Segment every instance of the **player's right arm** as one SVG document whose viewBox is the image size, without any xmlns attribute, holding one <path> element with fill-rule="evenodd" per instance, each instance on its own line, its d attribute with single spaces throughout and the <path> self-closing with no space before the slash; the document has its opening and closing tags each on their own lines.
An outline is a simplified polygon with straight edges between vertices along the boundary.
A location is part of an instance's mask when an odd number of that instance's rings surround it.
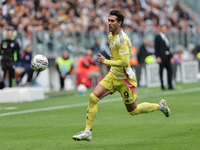
<svg viewBox="0 0 200 150">
<path fill-rule="evenodd" d="M 100 54 L 98 54 L 99 58 L 98 59 L 99 62 L 109 66 L 118 67 L 126 67 L 130 66 L 130 53 L 128 45 L 128 41 L 124 41 L 126 42 L 120 43 L 119 50 L 119 55 L 120 59 L 118 60 L 111 60 L 105 59 L 105 57 Z"/>
<path fill-rule="evenodd" d="M 100 56 L 98 58 L 98 62 L 99 62 L 106 65 L 110 66 L 119 67 L 128 67 L 129 65 L 126 60 L 128 60 L 129 55 L 128 57 L 126 56 L 121 56 L 125 58 L 123 60 L 123 58 L 120 60 L 115 61 L 106 59 L 105 58 L 103 55 L 99 54 L 96 55 Z"/>
</svg>

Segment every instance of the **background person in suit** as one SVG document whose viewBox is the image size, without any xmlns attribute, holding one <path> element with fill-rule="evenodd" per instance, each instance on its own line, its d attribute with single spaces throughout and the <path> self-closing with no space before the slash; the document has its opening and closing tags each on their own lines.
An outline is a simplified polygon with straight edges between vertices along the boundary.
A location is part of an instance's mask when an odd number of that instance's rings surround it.
<svg viewBox="0 0 200 150">
<path fill-rule="evenodd" d="M 163 69 L 166 68 L 167 70 L 168 83 L 168 87 L 169 89 L 173 89 L 172 82 L 172 68 L 170 60 L 171 59 L 171 55 L 169 45 L 169 40 L 165 34 L 167 32 L 167 28 L 166 24 L 162 24 L 161 26 L 160 24 L 160 31 L 158 35 L 156 35 L 155 39 L 155 43 L 154 43 L 156 59 L 159 64 L 160 70 L 159 68 L 159 73 L 160 77 L 161 85 L 162 90 L 166 90 L 165 89 L 163 82 Z"/>
</svg>

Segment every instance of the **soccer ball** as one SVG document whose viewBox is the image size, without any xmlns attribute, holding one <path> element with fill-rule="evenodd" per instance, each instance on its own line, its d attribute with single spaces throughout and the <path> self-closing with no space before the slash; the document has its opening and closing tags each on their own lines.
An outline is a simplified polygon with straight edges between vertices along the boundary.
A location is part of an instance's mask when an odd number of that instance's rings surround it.
<svg viewBox="0 0 200 150">
<path fill-rule="evenodd" d="M 48 60 L 45 56 L 41 54 L 38 54 L 34 56 L 31 61 L 31 68 L 35 70 L 36 71 L 40 72 L 45 70 L 48 66 Z"/>
<path fill-rule="evenodd" d="M 78 84 L 77 91 L 81 94 L 79 95 L 84 95 L 87 90 L 87 88 L 84 84 L 80 84 L 79 86 Z"/>
</svg>

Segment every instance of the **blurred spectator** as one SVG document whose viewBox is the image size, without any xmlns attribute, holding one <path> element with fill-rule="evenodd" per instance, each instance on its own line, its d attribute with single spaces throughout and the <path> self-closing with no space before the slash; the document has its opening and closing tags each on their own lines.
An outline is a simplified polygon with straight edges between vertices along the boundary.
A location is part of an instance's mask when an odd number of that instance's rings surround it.
<svg viewBox="0 0 200 150">
<path fill-rule="evenodd" d="M 109 41 L 108 39 L 105 47 L 101 54 L 107 59 L 110 60 L 110 52 L 109 45 Z M 106 75 L 110 69 L 110 66 L 106 65 L 100 63 L 100 71 L 103 79 L 104 75 L 105 77 Z"/>
<path fill-rule="evenodd" d="M 135 46 L 132 46 L 131 57 L 131 61 L 130 59 L 131 66 L 135 66 L 138 65 L 137 52 L 137 50 Z"/>
<path fill-rule="evenodd" d="M 25 28 L 25 35 L 26 43 L 32 43 L 33 37 L 33 33 L 32 32 L 33 30 L 32 25 L 27 25 Z"/>
<path fill-rule="evenodd" d="M 175 53 L 175 55 L 171 58 L 171 62 L 173 65 L 172 64 L 173 73 L 173 78 L 175 82 L 176 80 L 177 66 L 180 65 L 181 61 L 182 63 L 182 56 L 183 52 L 180 48 L 180 51 L 179 49 L 177 53 Z"/>
<path fill-rule="evenodd" d="M 93 51 L 93 57 L 95 60 L 96 61 L 95 64 L 99 66 L 100 70 L 101 78 L 103 78 L 107 73 L 107 68 L 110 68 L 110 65 L 109 67 L 98 62 L 97 61 L 98 57 L 97 54 L 99 53 L 105 55 L 105 57 L 110 58 L 110 54 L 109 45 L 110 44 L 106 43 L 105 49 L 104 51 L 101 47 L 101 38 L 98 37 L 97 39 L 96 37 L 96 41 L 92 49 Z"/>
<path fill-rule="evenodd" d="M 96 77 L 100 77 L 99 66 L 95 65 L 95 61 L 93 57 L 92 56 L 92 51 L 91 49 L 87 49 L 79 59 L 78 68 L 77 85 L 82 84 L 83 84 L 88 87 L 92 87 L 92 85 L 91 78 Z"/>
<path fill-rule="evenodd" d="M 200 53 L 199 51 L 196 55 L 197 58 L 200 62 Z"/>
<path fill-rule="evenodd" d="M 64 83 L 66 76 L 70 74 L 73 68 L 73 60 L 69 58 L 69 54 L 68 51 L 63 51 L 62 56 L 62 57 L 57 58 L 56 63 L 56 68 L 59 74 L 60 82 L 60 90 L 64 90 L 65 85 Z"/>
<path fill-rule="evenodd" d="M 92 49 L 93 51 L 93 55 L 96 56 L 97 54 L 102 52 L 101 47 L 101 39 L 99 38 L 97 38 L 94 45 Z"/>
<path fill-rule="evenodd" d="M 6 18 L 7 24 L 15 26 L 15 29 L 17 29 L 18 22 L 23 22 L 25 17 L 27 22 L 23 25 L 26 26 L 29 24 L 34 26 L 51 24 L 53 27 L 51 30 L 56 26 L 61 26 L 62 24 L 62 29 L 77 32 L 86 32 L 94 29 L 95 30 L 105 32 L 108 30 L 104 26 L 107 21 L 108 11 L 111 8 L 119 9 L 121 10 L 123 9 L 127 17 L 123 23 L 127 26 L 134 25 L 134 30 L 139 31 L 142 29 L 149 29 L 156 30 L 158 25 L 157 21 L 167 20 L 173 14 L 177 14 L 178 18 L 172 19 L 175 29 L 178 25 L 177 23 L 181 20 L 185 21 L 188 20 L 188 21 L 192 20 L 186 9 L 181 8 L 179 0 L 173 7 L 170 0 L 161 0 L 163 1 L 155 0 L 136 0 L 132 1 L 128 0 L 113 1 L 113 3 L 109 3 L 109 1 L 89 1 L 91 0 L 84 1 L 64 0 L 60 1 L 54 0 L 38 1 L 40 0 L 28 1 L 24 1 L 12 0 L 5 3 L 2 8 L 2 14 L 3 18 Z M 52 18 L 54 19 L 54 22 L 51 22 Z M 184 26 L 189 26 L 188 24 Z M 43 27 L 44 29 L 47 27 Z"/>
<path fill-rule="evenodd" d="M 95 60 L 92 55 L 93 54 L 91 49 L 87 49 L 86 52 L 86 58 L 89 62 L 89 64 L 88 77 L 90 78 L 97 77 L 95 78 L 100 77 L 99 66 L 97 66 Z"/>
<path fill-rule="evenodd" d="M 88 73 L 88 72 L 90 64 L 86 57 L 86 53 L 84 52 L 82 56 L 81 55 L 78 61 L 78 67 L 77 82 L 77 86 L 81 84 L 83 84 L 88 87 L 91 87 L 92 85 L 92 84 L 88 76 L 87 77 Z"/>
<path fill-rule="evenodd" d="M 188 20 L 190 19 L 190 17 L 186 9 L 182 9 L 181 13 L 179 15 L 180 18 Z"/>
<path fill-rule="evenodd" d="M 200 45 L 196 45 L 194 49 L 192 50 L 192 54 L 193 54 L 195 59 L 198 58 L 196 59 L 200 60 L 200 55 L 199 57 L 200 53 Z"/>
<path fill-rule="evenodd" d="M 109 40 L 107 40 L 106 45 L 103 51 L 102 50 L 102 54 L 106 59 L 110 60 L 110 53 L 109 44 Z"/>
<path fill-rule="evenodd" d="M 146 64 L 150 62 L 152 63 L 153 62 L 152 59 L 153 58 L 155 57 L 153 56 L 154 52 L 153 43 L 149 40 L 147 38 L 143 38 L 143 42 L 139 49 L 137 56 L 138 64 L 140 65 L 135 66 L 136 71 L 137 83 L 139 87 L 140 85 L 141 73 L 142 69 L 144 66 Z"/>
<path fill-rule="evenodd" d="M 172 57 L 171 62 L 173 64 L 180 64 L 182 61 L 182 55 L 183 51 L 182 50 L 178 50 L 178 52 Z"/>
<path fill-rule="evenodd" d="M 153 43 L 146 38 L 143 38 L 143 44 L 141 45 L 137 56 L 139 64 L 145 64 L 145 58 L 150 55 L 153 55 L 155 51 L 153 45 Z"/>
<path fill-rule="evenodd" d="M 27 45 L 24 51 L 22 51 L 19 64 L 18 65 L 17 69 L 20 71 L 17 72 L 21 71 L 18 69 L 21 69 L 22 71 L 21 76 L 20 74 L 19 85 L 24 86 L 24 85 L 31 86 L 33 85 L 33 79 L 34 81 L 33 76 L 34 71 L 31 67 L 31 61 L 33 56 L 32 51 L 32 47 L 31 45 Z M 27 74 L 27 76 L 28 76 L 25 84 L 22 83 L 22 80 L 25 74 Z M 38 71 L 36 77 L 37 77 L 39 73 Z"/>
<path fill-rule="evenodd" d="M 7 74 L 9 77 L 9 87 L 13 87 L 15 82 L 15 77 L 14 79 L 15 71 L 15 66 L 17 61 L 18 63 L 20 55 L 19 52 L 20 48 L 18 43 L 13 36 L 13 34 L 14 28 L 10 26 L 7 29 L 7 39 L 6 39 L 1 42 L 1 46 L 0 53 L 2 56 L 1 62 L 2 68 L 4 74 L 4 78 L 5 80 Z"/>
</svg>

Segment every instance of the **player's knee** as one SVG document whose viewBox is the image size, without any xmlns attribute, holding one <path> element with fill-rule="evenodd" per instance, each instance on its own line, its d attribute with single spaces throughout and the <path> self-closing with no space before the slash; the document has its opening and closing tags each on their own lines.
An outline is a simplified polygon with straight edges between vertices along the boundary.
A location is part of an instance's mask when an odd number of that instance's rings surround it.
<svg viewBox="0 0 200 150">
<path fill-rule="evenodd" d="M 89 97 L 89 101 L 90 103 L 94 103 L 94 104 L 98 103 L 99 99 L 97 96 L 92 93 L 91 93 Z"/>
<path fill-rule="evenodd" d="M 131 115 L 135 115 L 137 114 L 133 111 L 128 113 Z"/>
<path fill-rule="evenodd" d="M 136 108 L 128 113 L 131 115 L 137 115 L 138 114 L 137 109 L 138 108 Z"/>
</svg>

